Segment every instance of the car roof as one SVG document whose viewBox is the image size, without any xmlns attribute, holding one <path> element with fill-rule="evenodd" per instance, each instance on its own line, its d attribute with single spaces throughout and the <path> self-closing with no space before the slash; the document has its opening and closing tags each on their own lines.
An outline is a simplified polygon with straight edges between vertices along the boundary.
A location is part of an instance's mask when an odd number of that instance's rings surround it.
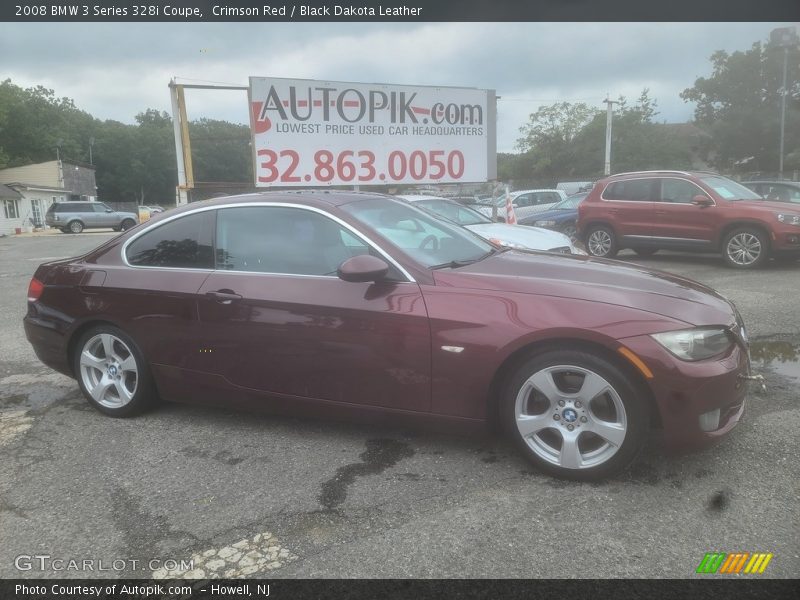
<svg viewBox="0 0 800 600">
<path fill-rule="evenodd" d="M 231 204 L 262 203 L 266 202 L 303 204 L 309 206 L 321 208 L 333 206 L 339 206 L 353 202 L 374 198 L 397 199 L 393 196 L 374 192 L 363 192 L 347 190 L 316 190 L 303 189 L 299 190 L 267 191 L 233 195 L 213 198 L 184 205 L 170 211 L 171 214 L 176 214 L 206 206 L 223 206 Z"/>
<path fill-rule="evenodd" d="M 791 186 L 800 187 L 800 181 L 784 180 L 748 180 L 740 182 L 743 185 L 758 183 L 777 184 L 786 184 Z"/>
<path fill-rule="evenodd" d="M 609 175 L 605 179 L 610 179 L 647 176 L 664 176 L 677 175 L 693 177 L 699 177 L 711 175 L 714 176 L 721 176 L 719 173 L 711 171 L 688 171 L 663 169 L 665 170 L 649 170 L 626 172 Z"/>
<path fill-rule="evenodd" d="M 447 201 L 454 202 L 452 199 L 438 196 L 420 195 L 398 195 L 395 197 L 401 198 L 410 202 L 424 201 L 429 200 L 436 200 L 440 201 L 442 200 Z"/>
</svg>

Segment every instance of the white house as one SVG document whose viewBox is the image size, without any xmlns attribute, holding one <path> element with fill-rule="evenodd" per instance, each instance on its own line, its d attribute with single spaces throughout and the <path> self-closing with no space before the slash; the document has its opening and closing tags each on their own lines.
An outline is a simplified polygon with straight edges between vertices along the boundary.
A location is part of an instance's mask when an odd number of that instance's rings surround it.
<svg viewBox="0 0 800 600">
<path fill-rule="evenodd" d="M 13 234 L 18 229 L 24 230 L 30 227 L 45 227 L 44 218 L 46 212 L 52 203 L 70 200 L 96 200 L 96 187 L 94 166 L 63 160 L 56 160 L 47 162 L 0 170 L 0 229 L 0 234 Z"/>
</svg>

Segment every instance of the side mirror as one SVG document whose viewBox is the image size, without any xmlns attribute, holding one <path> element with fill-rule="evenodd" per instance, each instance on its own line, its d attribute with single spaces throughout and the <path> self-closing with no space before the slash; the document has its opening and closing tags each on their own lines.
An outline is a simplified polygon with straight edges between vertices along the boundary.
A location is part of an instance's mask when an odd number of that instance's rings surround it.
<svg viewBox="0 0 800 600">
<path fill-rule="evenodd" d="M 344 281 L 351 282 L 373 282 L 384 278 L 388 274 L 389 266 L 382 259 L 369 255 L 361 255 L 347 259 L 338 267 L 337 272 L 338 277 Z"/>
<path fill-rule="evenodd" d="M 703 207 L 711 206 L 715 203 L 711 199 L 704 195 L 698 194 L 692 198 L 692 203 L 698 206 Z"/>
</svg>

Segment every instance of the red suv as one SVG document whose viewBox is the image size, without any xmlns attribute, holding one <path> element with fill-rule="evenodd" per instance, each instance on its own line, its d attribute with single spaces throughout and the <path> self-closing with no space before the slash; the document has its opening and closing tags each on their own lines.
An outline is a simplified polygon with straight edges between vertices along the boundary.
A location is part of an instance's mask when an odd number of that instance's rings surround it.
<svg viewBox="0 0 800 600">
<path fill-rule="evenodd" d="M 784 203 L 767 201 L 751 190 L 730 179 L 711 172 L 646 171 L 614 175 L 599 181 L 579 207 L 578 232 L 591 256 L 612 257 L 622 248 L 630 248 L 642 255 L 650 255 L 661 249 L 685 250 L 703 252 L 721 252 L 727 264 L 737 268 L 753 268 L 763 264 L 771 257 L 796 259 L 800 254 L 800 207 Z"/>
</svg>

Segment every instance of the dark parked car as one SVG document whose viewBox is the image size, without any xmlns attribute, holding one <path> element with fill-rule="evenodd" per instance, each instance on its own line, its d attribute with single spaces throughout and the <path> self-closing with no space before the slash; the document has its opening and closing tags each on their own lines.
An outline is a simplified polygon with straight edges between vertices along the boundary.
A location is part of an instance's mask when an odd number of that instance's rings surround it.
<svg viewBox="0 0 800 600">
<path fill-rule="evenodd" d="M 759 194 L 766 200 L 780 202 L 790 202 L 800 204 L 800 182 L 782 180 L 768 181 L 762 181 L 748 181 L 742 182 L 745 186 Z"/>
<path fill-rule="evenodd" d="M 76 379 L 91 405 L 110 416 L 133 416 L 160 399 L 182 402 L 257 406 L 292 414 L 396 421 L 433 421 L 472 429 L 497 420 L 526 456 L 544 471 L 559 476 L 590 480 L 611 475 L 629 464 L 655 428 L 669 445 L 683 447 L 711 442 L 730 431 L 743 413 L 749 363 L 745 328 L 734 306 L 715 291 L 689 280 L 636 266 L 586 257 L 497 249 L 469 231 L 386 195 L 346 192 L 273 192 L 211 200 L 184 206 L 109 241 L 83 256 L 41 264 L 29 285 L 25 332 L 38 357 L 47 365 Z"/>
<path fill-rule="evenodd" d="M 563 200 L 546 211 L 532 215 L 518 221 L 519 225 L 524 225 L 547 228 L 558 231 L 569 237 L 572 242 L 577 241 L 577 229 L 578 207 L 581 201 L 585 199 L 589 192 L 570 195 L 567 199 Z"/>
<path fill-rule="evenodd" d="M 649 255 L 662 248 L 703 252 L 721 252 L 727 265 L 738 268 L 753 268 L 764 264 L 770 257 L 794 259 L 800 256 L 800 207 L 791 204 L 767 201 L 745 186 L 715 173 L 674 171 L 649 171 L 614 175 L 599 182 L 579 206 L 578 233 L 592 256 L 613 257 L 621 248 L 633 248 L 638 254 Z"/>
<path fill-rule="evenodd" d="M 58 228 L 65 233 L 79 233 L 85 229 L 92 228 L 112 228 L 117 231 L 129 229 L 138 223 L 138 216 L 133 213 L 116 211 L 102 202 L 90 201 L 85 202 L 75 201 L 53 203 L 45 214 L 45 222 L 48 226 Z"/>
</svg>

